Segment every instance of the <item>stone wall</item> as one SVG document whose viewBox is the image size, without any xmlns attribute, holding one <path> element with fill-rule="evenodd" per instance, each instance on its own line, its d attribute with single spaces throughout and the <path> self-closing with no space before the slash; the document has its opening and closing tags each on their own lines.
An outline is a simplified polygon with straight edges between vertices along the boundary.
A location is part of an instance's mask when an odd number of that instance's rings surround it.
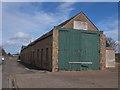
<svg viewBox="0 0 120 90">
<path fill-rule="evenodd" d="M 52 70 L 53 72 L 57 72 L 58 70 L 58 30 L 55 30 L 54 28 L 53 33 L 53 39 L 52 52 L 52 67 L 53 65 Z"/>
<path fill-rule="evenodd" d="M 100 68 L 101 70 L 105 69 L 106 61 L 106 36 L 104 34 L 100 34 Z"/>
<path fill-rule="evenodd" d="M 36 66 L 41 68 L 42 69 L 50 70 L 51 72 L 52 68 L 52 31 L 48 33 L 47 34 L 42 36 L 42 38 L 40 38 L 40 39 L 33 42 L 32 43 L 34 44 L 29 44 L 26 48 L 21 51 L 20 58 L 23 62 Z"/>
</svg>

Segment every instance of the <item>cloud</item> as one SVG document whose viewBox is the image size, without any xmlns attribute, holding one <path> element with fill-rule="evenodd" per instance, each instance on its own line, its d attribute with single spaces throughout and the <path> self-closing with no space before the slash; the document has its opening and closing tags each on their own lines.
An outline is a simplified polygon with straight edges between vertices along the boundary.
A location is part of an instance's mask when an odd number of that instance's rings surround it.
<svg viewBox="0 0 120 90">
<path fill-rule="evenodd" d="M 28 45 L 29 42 L 30 44 L 31 39 L 32 39 L 30 35 L 22 32 L 19 32 L 17 33 L 12 37 L 7 40 L 6 43 L 3 44 L 3 47 L 6 49 L 7 49 L 8 52 L 10 52 L 12 48 L 12 53 L 16 53 L 16 52 L 20 51 L 22 45 Z"/>
<path fill-rule="evenodd" d="M 31 36 L 28 34 L 26 34 L 22 32 L 19 32 L 17 33 L 12 37 L 8 39 L 4 45 L 5 46 L 14 45 L 18 45 L 16 44 L 20 45 L 18 44 L 28 43 L 32 40 Z"/>
<path fill-rule="evenodd" d="M 3 2 L 56 2 L 56 0 L 0 0 Z M 83 2 L 83 0 L 61 0 L 57 0 L 57 2 Z M 88 2 L 90 0 L 84 0 L 84 1 Z M 98 0 L 98 1 L 99 1 L 100 0 Z"/>
<path fill-rule="evenodd" d="M 53 26 L 58 24 L 63 21 L 63 20 L 68 19 L 70 11 L 74 9 L 71 6 L 75 3 L 62 3 L 59 5 L 58 6 L 56 10 L 58 12 L 52 13 L 54 12 L 45 12 L 43 8 L 42 10 L 41 3 L 37 7 L 36 5 L 35 7 L 36 3 L 34 4 L 30 3 L 28 4 L 20 3 L 21 4 L 17 3 L 16 4 L 8 5 L 10 4 L 5 4 L 4 10 L 6 11 L 3 11 L 3 16 L 4 14 L 3 18 L 5 18 L 5 21 L 3 21 L 4 26 L 5 24 L 5 29 L 9 30 L 7 29 L 11 28 L 12 29 L 11 33 L 15 31 L 19 31 L 23 30 L 27 32 L 28 31 L 32 33 L 36 32 L 43 33 L 44 30 L 45 32 L 51 29 L 52 27 L 53 29 Z M 8 24 L 6 25 L 6 24 L 6 23 L 10 23 Z M 21 28 L 16 28 L 19 27 Z M 31 9 L 32 7 L 32 11 Z"/>
<path fill-rule="evenodd" d="M 10 40 L 24 40 L 28 41 L 31 40 L 31 36 L 28 34 L 26 34 L 22 32 L 17 32 L 19 33 L 16 33 L 14 37 L 10 38 Z"/>
<path fill-rule="evenodd" d="M 73 8 L 75 7 L 70 7 L 76 2 L 72 2 L 68 3 L 66 2 L 57 7 L 57 9 L 61 11 L 62 12 L 66 13 L 67 11 L 67 13 L 75 9 Z"/>
<path fill-rule="evenodd" d="M 120 47 L 119 49 L 120 45 L 120 41 L 118 37 L 118 22 L 117 15 L 113 15 L 109 17 L 107 17 L 107 18 L 103 20 L 98 23 L 97 23 L 96 27 L 97 25 L 99 29 L 103 31 L 105 31 L 103 32 L 107 35 L 105 36 L 112 38 L 114 40 L 115 40 L 116 45 L 117 43 L 116 52 L 120 52 Z"/>
<path fill-rule="evenodd" d="M 28 44 L 30 42 L 26 42 L 27 38 L 29 41 L 31 37 L 33 41 L 34 40 L 39 37 L 44 33 L 48 32 L 49 31 L 55 26 L 59 24 L 69 18 L 69 15 L 72 10 L 74 10 L 73 5 L 75 3 L 58 3 L 58 5 L 54 10 L 52 7 L 51 10 L 51 11 L 45 11 L 44 7 L 42 7 L 43 3 L 32 3 L 28 2 L 30 3 L 3 3 L 3 36 L 3 44 L 6 45 L 6 43 L 12 45 L 12 44 L 20 46 L 20 45 L 24 44 Z M 8 47 L 5 48 L 9 48 L 9 46 L 7 45 Z M 52 8 L 53 10 L 53 12 L 52 12 Z M 21 42 L 21 43 L 18 42 L 22 41 Z M 17 47 L 16 50 L 18 50 Z M 14 35 L 16 36 L 13 36 Z"/>
<path fill-rule="evenodd" d="M 2 3 L 0 3 L 0 46 L 2 46 Z"/>
<path fill-rule="evenodd" d="M 101 31 L 105 31 L 103 32 L 105 33 L 107 37 L 111 37 L 113 39 L 117 41 L 118 39 L 118 21 L 117 16 L 113 15 L 113 16 L 108 17 L 105 19 L 99 22 L 98 22 L 96 26 L 98 26 L 98 27 Z"/>
<path fill-rule="evenodd" d="M 119 0 L 57 0 L 57 2 L 119 2 Z M 3 2 L 56 2 L 56 0 L 0 0 Z"/>
</svg>

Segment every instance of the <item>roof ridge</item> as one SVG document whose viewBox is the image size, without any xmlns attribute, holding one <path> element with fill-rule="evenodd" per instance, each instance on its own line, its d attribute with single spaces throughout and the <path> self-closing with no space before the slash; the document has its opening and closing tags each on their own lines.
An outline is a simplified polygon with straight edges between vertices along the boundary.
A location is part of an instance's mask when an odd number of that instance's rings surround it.
<svg viewBox="0 0 120 90">
<path fill-rule="evenodd" d="M 71 20 L 75 17 L 81 14 L 83 14 L 93 25 L 97 30 L 99 30 L 93 23 L 86 15 L 82 10 L 81 12 L 80 12 L 69 19 L 58 25 L 56 27 L 62 26 L 69 22 Z"/>
</svg>

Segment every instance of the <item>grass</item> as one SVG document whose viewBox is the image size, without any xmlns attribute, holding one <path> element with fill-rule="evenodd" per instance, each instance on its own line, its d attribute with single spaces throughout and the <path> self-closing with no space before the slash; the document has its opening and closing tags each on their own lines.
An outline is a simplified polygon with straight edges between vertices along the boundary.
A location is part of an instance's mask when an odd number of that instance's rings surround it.
<svg viewBox="0 0 120 90">
<path fill-rule="evenodd" d="M 120 58 L 116 57 L 115 56 L 115 61 L 118 62 L 120 62 Z"/>
</svg>

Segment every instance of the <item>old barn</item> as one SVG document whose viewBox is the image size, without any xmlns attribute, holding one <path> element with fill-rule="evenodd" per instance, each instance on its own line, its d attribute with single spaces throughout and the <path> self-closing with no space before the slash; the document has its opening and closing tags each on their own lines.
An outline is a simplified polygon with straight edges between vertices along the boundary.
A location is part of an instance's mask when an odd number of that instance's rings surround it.
<svg viewBox="0 0 120 90">
<path fill-rule="evenodd" d="M 80 13 L 76 15 L 68 20 L 55 27 L 50 31 L 31 43 L 27 46 L 21 49 L 20 59 L 24 62 L 38 67 L 44 69 L 55 72 L 55 71 L 66 70 L 75 70 L 73 71 L 82 70 L 93 70 L 104 69 L 105 67 L 105 62 L 106 56 L 105 58 L 106 50 L 106 40 L 105 36 L 102 31 L 99 31 L 99 30 L 88 18 L 83 12 L 80 12 Z"/>
</svg>

